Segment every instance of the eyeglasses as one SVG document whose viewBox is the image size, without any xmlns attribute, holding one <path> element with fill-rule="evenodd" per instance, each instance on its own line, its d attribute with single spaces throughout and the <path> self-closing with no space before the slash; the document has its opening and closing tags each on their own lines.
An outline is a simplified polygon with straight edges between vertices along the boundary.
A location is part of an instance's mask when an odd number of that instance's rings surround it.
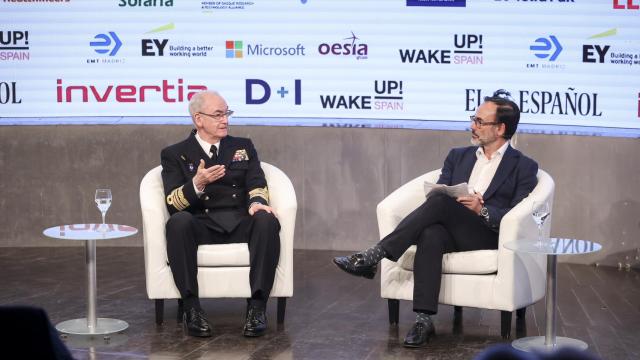
<svg viewBox="0 0 640 360">
<path fill-rule="evenodd" d="M 198 112 L 199 114 L 211 117 L 212 118 L 215 120 L 220 120 L 224 117 L 230 118 L 234 113 L 234 111 L 232 110 L 226 110 L 228 111 L 218 113 L 216 114 L 209 114 L 201 112 Z"/>
<path fill-rule="evenodd" d="M 498 125 L 501 123 L 499 122 L 485 122 L 481 119 L 475 116 L 476 115 L 471 115 L 473 116 L 470 116 L 470 120 L 479 128 L 480 128 L 486 125 Z"/>
</svg>

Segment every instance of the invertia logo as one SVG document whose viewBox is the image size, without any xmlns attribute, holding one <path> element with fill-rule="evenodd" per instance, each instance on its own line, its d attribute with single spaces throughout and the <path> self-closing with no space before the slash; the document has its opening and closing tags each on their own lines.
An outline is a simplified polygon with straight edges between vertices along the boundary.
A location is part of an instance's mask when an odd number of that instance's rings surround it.
<svg viewBox="0 0 640 360">
<path fill-rule="evenodd" d="M 318 52 L 322 55 L 348 56 L 352 56 L 359 60 L 368 58 L 368 45 L 363 43 L 356 43 L 356 41 L 360 39 L 351 31 L 351 37 L 344 38 L 343 40 L 351 40 L 351 43 L 332 43 L 334 44 L 323 43 L 318 46 Z"/>
<path fill-rule="evenodd" d="M 613 9 L 630 10 L 640 10 L 640 1 L 636 0 L 613 0 Z"/>
<path fill-rule="evenodd" d="M 65 102 L 69 103 L 74 102 L 73 95 L 75 93 L 77 97 L 81 97 L 81 100 L 76 100 L 84 103 L 93 101 L 101 103 L 111 101 L 122 103 L 144 102 L 149 101 L 147 97 L 153 97 L 155 101 L 159 95 L 163 102 L 169 103 L 189 101 L 194 94 L 198 92 L 207 90 L 207 87 L 203 85 L 184 85 L 183 79 L 177 79 L 177 85 L 170 84 L 168 80 L 162 80 L 161 85 L 109 85 L 101 89 L 93 85 L 71 85 L 65 86 L 62 79 L 57 79 L 56 94 L 58 103 Z"/>
</svg>

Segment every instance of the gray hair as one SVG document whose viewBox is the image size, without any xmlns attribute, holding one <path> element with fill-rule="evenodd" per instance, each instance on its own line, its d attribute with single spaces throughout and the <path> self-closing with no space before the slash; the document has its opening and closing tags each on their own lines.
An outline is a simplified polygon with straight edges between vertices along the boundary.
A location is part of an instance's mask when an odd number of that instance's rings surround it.
<svg viewBox="0 0 640 360">
<path fill-rule="evenodd" d="M 193 120 L 196 113 L 201 111 L 206 95 L 212 95 L 216 96 L 221 97 L 221 96 L 217 91 L 208 90 L 202 91 L 194 94 L 191 98 L 188 106 L 189 112 Z"/>
</svg>

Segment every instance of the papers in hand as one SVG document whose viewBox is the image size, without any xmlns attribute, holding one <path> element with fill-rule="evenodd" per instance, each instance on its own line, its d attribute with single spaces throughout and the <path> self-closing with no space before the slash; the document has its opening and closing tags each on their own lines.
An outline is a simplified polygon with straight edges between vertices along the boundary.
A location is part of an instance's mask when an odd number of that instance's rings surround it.
<svg viewBox="0 0 640 360">
<path fill-rule="evenodd" d="M 436 193 L 443 193 L 449 195 L 450 197 L 457 198 L 463 196 L 467 196 L 474 193 L 473 192 L 466 182 L 462 183 L 452 186 L 441 184 L 437 184 L 425 181 L 424 184 L 424 190 L 426 197 L 428 197 Z"/>
</svg>

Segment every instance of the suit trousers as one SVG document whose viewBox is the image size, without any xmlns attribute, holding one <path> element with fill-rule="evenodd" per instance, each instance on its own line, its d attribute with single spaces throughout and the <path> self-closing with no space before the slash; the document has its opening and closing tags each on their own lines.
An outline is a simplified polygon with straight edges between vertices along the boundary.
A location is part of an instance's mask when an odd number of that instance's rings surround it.
<svg viewBox="0 0 640 360">
<path fill-rule="evenodd" d="M 280 224 L 275 216 L 262 210 L 257 212 L 252 217 L 248 214 L 236 228 L 230 233 L 220 232 L 206 226 L 208 218 L 204 214 L 196 215 L 183 211 L 173 214 L 168 221 L 166 225 L 167 251 L 169 263 L 175 283 L 183 299 L 193 296 L 198 297 L 197 267 L 197 250 L 199 245 L 210 244 L 241 243 L 248 243 L 250 258 L 250 269 L 249 278 L 251 290 L 251 304 L 265 306 L 272 288 L 280 252 L 280 240 L 279 236 Z"/>
<path fill-rule="evenodd" d="M 421 205 L 403 219 L 394 231 L 381 240 L 379 244 L 387 253 L 390 260 L 397 261 L 412 244 L 417 246 L 414 262 L 414 283 L 413 306 L 414 311 L 425 312 L 429 314 L 437 313 L 438 302 L 442 271 L 442 258 L 445 253 L 489 249 L 497 249 L 498 243 L 498 233 L 487 226 L 484 219 L 448 195 L 442 194 L 436 194 L 431 196 Z"/>
</svg>

